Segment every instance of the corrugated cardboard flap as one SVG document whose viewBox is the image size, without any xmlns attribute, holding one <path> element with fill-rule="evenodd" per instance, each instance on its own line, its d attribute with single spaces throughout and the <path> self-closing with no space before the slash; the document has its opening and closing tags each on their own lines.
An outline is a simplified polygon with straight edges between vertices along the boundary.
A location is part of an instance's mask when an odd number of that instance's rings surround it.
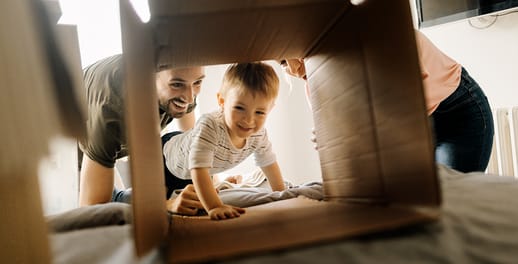
<svg viewBox="0 0 518 264">
<path fill-rule="evenodd" d="M 208 261 L 223 257 L 236 256 L 304 245 L 311 243 L 335 240 L 339 238 L 347 238 L 383 230 L 388 230 L 403 226 L 431 221 L 437 217 L 435 213 L 426 214 L 418 212 L 410 208 L 401 208 L 347 204 L 338 202 L 312 200 L 304 197 L 300 197 L 292 199 L 285 200 L 248 208 L 246 213 L 237 218 L 221 221 L 212 221 L 207 217 L 197 217 L 173 216 L 170 231 L 170 239 L 167 245 L 168 259 L 170 263 Z"/>
<path fill-rule="evenodd" d="M 208 65 L 285 58 L 304 57 L 321 37 L 350 6 L 349 1 L 335 0 L 324 0 L 240 1 L 189 0 L 191 1 L 151 1 L 151 6 L 152 24 L 156 42 L 158 64 L 176 67 L 182 67 L 192 65 Z"/>
</svg>

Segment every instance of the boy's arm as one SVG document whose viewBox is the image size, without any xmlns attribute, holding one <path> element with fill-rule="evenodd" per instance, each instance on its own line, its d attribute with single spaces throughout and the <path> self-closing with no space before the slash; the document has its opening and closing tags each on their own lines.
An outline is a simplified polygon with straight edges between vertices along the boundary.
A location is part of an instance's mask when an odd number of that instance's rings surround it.
<svg viewBox="0 0 518 264">
<path fill-rule="evenodd" d="M 220 200 L 214 187 L 213 188 L 213 183 L 209 173 L 208 168 L 196 168 L 191 170 L 191 174 L 194 186 L 199 199 L 204 207 L 208 211 L 216 207 L 219 207 L 223 205 L 222 201 Z"/>
<path fill-rule="evenodd" d="M 191 174 L 195 189 L 199 199 L 204 207 L 207 211 L 211 219 L 218 220 L 237 217 L 241 214 L 245 212 L 245 210 L 241 208 L 225 205 L 220 199 L 213 185 L 213 183 L 209 173 L 208 168 L 195 168 L 191 170 Z"/>
<path fill-rule="evenodd" d="M 283 180 L 280 169 L 277 162 L 275 162 L 265 167 L 261 167 L 261 169 L 266 176 L 273 191 L 281 191 L 285 189 L 284 181 Z"/>
</svg>

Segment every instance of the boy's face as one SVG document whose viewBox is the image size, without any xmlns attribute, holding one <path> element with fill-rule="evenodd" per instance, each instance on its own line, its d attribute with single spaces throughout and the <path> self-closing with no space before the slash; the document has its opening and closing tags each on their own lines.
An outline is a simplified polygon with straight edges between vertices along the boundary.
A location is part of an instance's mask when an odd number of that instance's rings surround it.
<svg viewBox="0 0 518 264">
<path fill-rule="evenodd" d="M 255 98 L 251 92 L 238 93 L 236 89 L 230 89 L 225 97 L 218 93 L 218 103 L 223 107 L 225 123 L 228 129 L 230 137 L 236 147 L 241 147 L 240 145 L 250 136 L 258 131 L 263 127 L 267 117 L 274 104 L 274 99 L 268 99 L 264 96 L 256 93 Z"/>
<path fill-rule="evenodd" d="M 187 109 L 193 104 L 196 97 L 199 93 L 201 89 L 202 80 L 203 80 L 205 76 L 203 67 L 193 67 L 191 68 L 187 68 L 169 69 L 161 71 L 156 74 L 156 86 L 159 103 L 160 108 L 170 116 L 175 118 L 179 118 L 186 114 Z"/>
</svg>

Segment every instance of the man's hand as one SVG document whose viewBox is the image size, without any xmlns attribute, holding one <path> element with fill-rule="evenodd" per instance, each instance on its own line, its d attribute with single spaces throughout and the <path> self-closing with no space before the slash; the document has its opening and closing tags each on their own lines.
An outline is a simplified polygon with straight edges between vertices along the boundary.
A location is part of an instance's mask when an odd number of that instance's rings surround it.
<svg viewBox="0 0 518 264">
<path fill-rule="evenodd" d="M 240 215 L 245 213 L 245 209 L 228 205 L 221 205 L 223 206 L 216 207 L 210 210 L 209 210 L 208 214 L 211 220 L 221 220 L 235 218 L 240 216 Z"/>
<path fill-rule="evenodd" d="M 199 209 L 204 209 L 195 191 L 194 185 L 188 184 L 177 197 L 169 199 L 166 203 L 167 207 L 167 210 L 172 211 L 170 212 L 186 215 L 196 215 Z"/>
</svg>

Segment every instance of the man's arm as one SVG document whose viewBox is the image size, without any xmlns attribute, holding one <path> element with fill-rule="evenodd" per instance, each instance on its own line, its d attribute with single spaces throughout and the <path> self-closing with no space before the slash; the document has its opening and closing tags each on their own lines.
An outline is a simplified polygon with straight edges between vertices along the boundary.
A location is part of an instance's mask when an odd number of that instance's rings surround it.
<svg viewBox="0 0 518 264">
<path fill-rule="evenodd" d="M 202 204 L 201 204 L 195 191 L 194 185 L 188 184 L 177 197 L 169 199 L 166 202 L 167 210 L 171 211 L 171 212 L 180 214 L 185 215 L 193 215 L 197 214 L 198 210 L 203 208 Z"/>
<path fill-rule="evenodd" d="M 194 127 L 195 121 L 195 116 L 194 111 L 191 112 L 186 114 L 182 117 L 177 120 L 178 128 L 182 131 L 186 131 Z"/>
<path fill-rule="evenodd" d="M 83 206 L 110 202 L 112 195 L 114 184 L 114 168 L 108 168 L 90 159 L 87 155 L 83 155 L 82 165 L 80 177 L 79 205 Z"/>
<path fill-rule="evenodd" d="M 199 200 L 194 187 L 192 184 L 186 186 L 178 196 L 167 200 L 166 203 L 167 210 L 176 213 L 186 215 L 195 215 L 198 211 L 198 209 L 203 209 L 203 206 Z M 184 131 L 188 130 L 193 128 L 195 124 L 195 116 L 194 111 L 186 114 L 182 117 L 177 120 L 177 125 L 179 130 Z"/>
</svg>

